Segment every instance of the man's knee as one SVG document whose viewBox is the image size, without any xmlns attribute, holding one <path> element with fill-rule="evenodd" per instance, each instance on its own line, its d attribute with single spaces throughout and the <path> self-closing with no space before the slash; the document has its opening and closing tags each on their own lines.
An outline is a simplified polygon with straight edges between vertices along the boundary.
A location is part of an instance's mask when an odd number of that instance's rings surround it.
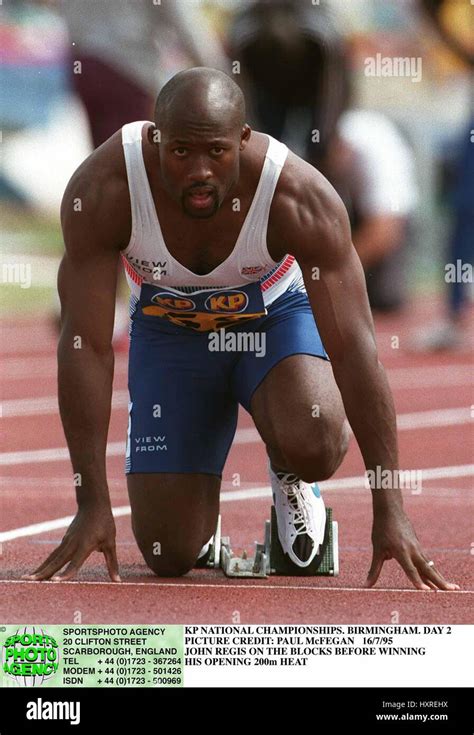
<svg viewBox="0 0 474 735">
<path fill-rule="evenodd" d="M 287 471 L 295 474 L 306 482 L 314 482 L 326 480 L 332 476 L 340 465 L 347 451 L 349 436 L 349 431 L 345 421 L 342 428 L 339 432 L 332 430 L 323 431 L 316 438 L 308 432 L 305 436 L 301 436 L 296 433 L 282 438 L 278 446 L 273 449 L 269 448 L 269 453 L 273 463 Z"/>
<path fill-rule="evenodd" d="M 192 556 L 188 556 L 181 554 L 169 555 L 160 559 L 156 557 L 145 560 L 150 569 L 159 577 L 179 577 L 184 575 L 190 571 L 195 566 L 197 558 L 197 554 Z"/>
<path fill-rule="evenodd" d="M 195 565 L 201 546 L 196 550 L 195 546 L 170 547 L 168 544 L 165 548 L 158 542 L 148 542 L 142 539 L 137 538 L 137 542 L 144 559 L 149 568 L 159 577 L 179 577 L 184 575 L 192 569 Z"/>
</svg>

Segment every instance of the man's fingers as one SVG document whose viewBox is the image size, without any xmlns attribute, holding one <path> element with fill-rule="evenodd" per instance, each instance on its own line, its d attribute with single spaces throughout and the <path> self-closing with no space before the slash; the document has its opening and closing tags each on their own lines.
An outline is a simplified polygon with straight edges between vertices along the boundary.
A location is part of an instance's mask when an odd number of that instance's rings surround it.
<svg viewBox="0 0 474 735">
<path fill-rule="evenodd" d="M 430 588 L 422 579 L 416 567 L 409 556 L 403 556 L 398 559 L 399 562 L 402 567 L 410 580 L 417 589 L 424 590 L 430 590 Z"/>
<path fill-rule="evenodd" d="M 49 578 L 59 570 L 71 559 L 72 553 L 71 551 L 64 547 L 58 547 L 32 575 L 24 575 L 23 579 L 38 581 L 41 581 Z"/>
<path fill-rule="evenodd" d="M 422 576 L 427 584 L 433 585 L 432 589 L 438 589 L 447 591 L 451 591 L 460 589 L 459 585 L 447 581 L 440 572 L 436 570 L 435 566 L 431 563 L 422 555 L 418 561 L 417 566 L 421 576 Z"/>
<path fill-rule="evenodd" d="M 385 560 L 384 556 L 380 553 L 374 551 L 371 566 L 369 570 L 365 584 L 366 587 L 372 587 L 376 582 L 379 576 Z"/>
<path fill-rule="evenodd" d="M 62 543 L 57 547 L 53 551 L 37 569 L 33 572 L 31 574 L 23 575 L 22 579 L 32 579 L 37 575 L 43 572 L 46 567 L 48 567 L 55 562 L 58 557 L 63 555 L 65 551 L 66 546 Z"/>
<path fill-rule="evenodd" d="M 115 542 L 109 546 L 105 546 L 102 550 L 104 554 L 108 569 L 111 580 L 115 582 L 121 582 L 118 565 Z"/>
<path fill-rule="evenodd" d="M 72 554 L 68 554 L 68 548 L 70 544 L 70 539 L 64 536 L 60 544 L 51 553 L 37 569 L 31 574 L 27 574 L 23 575 L 22 579 L 47 579 L 42 575 L 46 572 L 48 577 L 62 567 L 71 558 Z M 55 566 L 61 558 L 60 566 Z"/>
<path fill-rule="evenodd" d="M 55 575 L 52 579 L 52 581 L 66 581 L 72 579 L 93 550 L 94 549 L 88 548 L 77 551 L 65 570 L 61 574 Z"/>
</svg>

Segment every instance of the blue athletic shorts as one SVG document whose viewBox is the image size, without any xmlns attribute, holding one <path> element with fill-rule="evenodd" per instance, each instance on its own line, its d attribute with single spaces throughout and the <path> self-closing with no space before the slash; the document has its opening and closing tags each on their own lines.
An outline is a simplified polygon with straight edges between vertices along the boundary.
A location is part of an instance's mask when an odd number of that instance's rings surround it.
<svg viewBox="0 0 474 735">
<path fill-rule="evenodd" d="M 307 354 L 328 359 L 318 332 L 306 292 L 286 292 L 268 307 L 266 315 L 242 324 L 215 332 L 196 332 L 143 313 L 138 304 L 132 317 L 129 363 L 129 418 L 126 459 L 126 473 L 206 473 L 220 477 L 235 433 L 239 403 L 249 412 L 252 395 L 270 370 L 282 359 L 295 354 Z"/>
</svg>

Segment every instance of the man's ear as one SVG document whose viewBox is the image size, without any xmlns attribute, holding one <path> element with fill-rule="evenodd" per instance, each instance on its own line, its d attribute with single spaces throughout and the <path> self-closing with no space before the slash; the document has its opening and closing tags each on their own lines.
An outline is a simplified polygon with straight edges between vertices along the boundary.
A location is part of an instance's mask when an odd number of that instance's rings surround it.
<svg viewBox="0 0 474 735">
<path fill-rule="evenodd" d="M 148 127 L 147 134 L 148 142 L 151 144 L 159 144 L 161 141 L 161 134 L 159 129 L 153 124 Z"/>
<path fill-rule="evenodd" d="M 245 124 L 242 129 L 241 134 L 240 150 L 243 151 L 245 148 L 251 136 L 252 131 L 249 125 Z"/>
</svg>

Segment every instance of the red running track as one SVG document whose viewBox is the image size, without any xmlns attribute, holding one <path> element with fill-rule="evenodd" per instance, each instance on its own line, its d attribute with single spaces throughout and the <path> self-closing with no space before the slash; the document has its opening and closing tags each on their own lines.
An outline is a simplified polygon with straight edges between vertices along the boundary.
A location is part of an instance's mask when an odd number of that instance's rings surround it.
<svg viewBox="0 0 474 735">
<path fill-rule="evenodd" d="M 2 514 L 0 532 L 10 532 L 2 544 L 0 579 L 0 615 L 7 623 L 67 623 L 76 621 L 80 611 L 82 623 L 411 623 L 472 623 L 473 497 L 473 392 L 472 388 L 473 330 L 467 334 L 465 349 L 441 356 L 416 356 L 405 350 L 414 328 L 431 318 L 437 305 L 426 299 L 401 317 L 385 317 L 376 321 L 379 349 L 391 382 L 400 422 L 401 469 L 424 469 L 422 492 L 405 490 L 405 503 L 425 550 L 445 576 L 461 585 L 460 592 L 421 592 L 414 590 L 394 561 L 386 563 L 375 590 L 362 587 L 371 559 L 370 533 L 371 517 L 370 493 L 362 487 L 363 466 L 355 440 L 335 478 L 322 485 L 327 505 L 332 506 L 339 525 L 341 574 L 336 578 L 303 578 L 273 577 L 267 580 L 228 580 L 218 570 L 194 570 L 181 579 L 159 580 L 144 563 L 134 541 L 127 512 L 117 518 L 117 548 L 123 584 L 110 584 L 101 554 L 91 555 L 74 583 L 21 582 L 21 575 L 34 569 L 59 542 L 67 524 L 57 529 L 39 525 L 74 514 L 75 504 L 68 460 L 64 450 L 64 440 L 55 401 L 55 339 L 46 322 L 8 321 L 1 322 L 2 390 L 4 431 L 1 453 Z M 261 540 L 270 505 L 264 448 L 252 429 L 251 418 L 242 411 L 237 438 L 224 471 L 221 509 L 224 534 L 230 535 L 234 551 L 251 548 L 255 539 Z M 117 398 L 110 429 L 111 456 L 108 461 L 112 504 L 116 509 L 128 506 L 121 447 L 126 429 L 126 355 L 117 357 L 115 387 Z M 22 537 L 20 529 L 35 524 L 32 534 Z M 397 336 L 400 347 L 392 347 Z"/>
</svg>

